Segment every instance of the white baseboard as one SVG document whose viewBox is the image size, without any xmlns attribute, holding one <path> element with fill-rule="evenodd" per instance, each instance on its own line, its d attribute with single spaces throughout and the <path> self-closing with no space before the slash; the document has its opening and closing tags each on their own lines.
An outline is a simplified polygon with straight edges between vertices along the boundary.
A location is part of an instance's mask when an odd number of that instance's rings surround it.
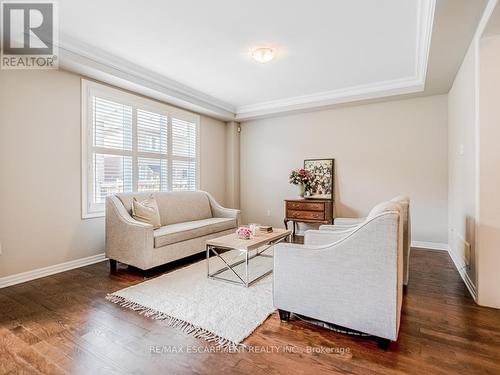
<svg viewBox="0 0 500 375">
<path fill-rule="evenodd" d="M 104 253 L 95 255 L 70 261 L 50 266 L 3 277 L 0 278 L 0 288 L 2 288 L 40 278 L 63 272 L 95 263 L 101 262 L 107 259 Z"/>
<path fill-rule="evenodd" d="M 411 243 L 411 247 L 414 248 L 419 248 L 431 250 L 448 251 L 450 246 L 446 243 L 429 242 L 423 241 L 412 241 Z"/>
<path fill-rule="evenodd" d="M 462 259 L 449 248 L 448 252 L 455 266 L 471 295 L 475 302 L 477 303 L 477 289 L 467 273 L 465 269 L 466 265 L 464 260 Z"/>
</svg>

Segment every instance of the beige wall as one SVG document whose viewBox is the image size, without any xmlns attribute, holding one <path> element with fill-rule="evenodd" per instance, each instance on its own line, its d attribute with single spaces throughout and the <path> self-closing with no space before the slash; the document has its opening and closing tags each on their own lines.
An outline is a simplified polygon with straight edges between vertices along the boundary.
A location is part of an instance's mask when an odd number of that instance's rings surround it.
<svg viewBox="0 0 500 375">
<path fill-rule="evenodd" d="M 80 76 L 61 71 L 0 71 L 0 241 L 3 253 L 0 257 L 0 277 L 35 269 L 101 253 L 104 249 L 104 218 L 81 220 L 80 102 Z M 201 187 L 214 195 L 221 203 L 225 203 L 224 163 L 225 159 L 225 123 L 202 116 L 201 125 Z"/>
<path fill-rule="evenodd" d="M 239 124 L 233 121 L 226 124 L 226 199 L 227 207 L 234 208 L 240 208 L 240 203 L 239 197 L 240 191 L 240 141 Z"/>
<path fill-rule="evenodd" d="M 226 183 L 225 185 L 226 173 L 225 163 L 226 157 L 226 126 L 224 122 L 211 118 L 205 116 L 201 116 L 200 133 L 200 189 L 208 191 L 221 205 L 226 205 L 227 201 L 226 194 Z"/>
<path fill-rule="evenodd" d="M 283 199 L 297 197 L 297 188 L 288 184 L 288 174 L 291 169 L 300 167 L 306 158 L 336 158 L 336 194 L 337 216 L 353 217 L 366 215 L 374 204 L 400 194 L 408 194 L 412 200 L 413 240 L 441 243 L 447 243 L 447 186 L 448 182 L 447 149 L 447 96 L 429 97 L 340 108 L 246 122 L 242 124 L 241 143 L 241 204 L 244 220 L 283 226 Z"/>
<path fill-rule="evenodd" d="M 449 203 L 448 207 L 449 221 L 449 245 L 454 259 L 457 263 L 458 268 L 465 271 L 475 288 L 477 284 L 476 255 L 476 196 L 477 192 L 476 185 L 476 101 L 476 65 L 475 56 L 476 44 L 473 42 L 458 73 L 448 97 L 448 111 L 449 121 L 448 125 L 449 177 Z M 463 244 L 464 239 L 471 245 L 470 265 L 466 266 L 466 256 Z"/>
<path fill-rule="evenodd" d="M 499 103 L 500 93 L 500 35 L 482 39 L 480 43 L 480 102 L 479 106 L 480 114 L 479 149 L 480 168 L 479 173 L 479 192 L 480 202 L 478 224 L 477 228 L 478 232 L 478 302 L 483 305 L 500 308 L 500 199 L 499 195 L 500 187 L 500 107 Z M 500 13 L 496 14 L 500 17 Z"/>
</svg>

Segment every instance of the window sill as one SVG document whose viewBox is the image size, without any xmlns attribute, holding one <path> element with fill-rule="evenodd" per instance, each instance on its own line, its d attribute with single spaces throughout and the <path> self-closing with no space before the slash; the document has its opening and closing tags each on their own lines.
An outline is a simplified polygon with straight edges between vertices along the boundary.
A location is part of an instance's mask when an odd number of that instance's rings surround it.
<svg viewBox="0 0 500 375">
<path fill-rule="evenodd" d="M 105 212 L 96 212 L 92 213 L 83 213 L 82 215 L 82 219 L 89 219 L 96 218 L 105 217 Z"/>
</svg>

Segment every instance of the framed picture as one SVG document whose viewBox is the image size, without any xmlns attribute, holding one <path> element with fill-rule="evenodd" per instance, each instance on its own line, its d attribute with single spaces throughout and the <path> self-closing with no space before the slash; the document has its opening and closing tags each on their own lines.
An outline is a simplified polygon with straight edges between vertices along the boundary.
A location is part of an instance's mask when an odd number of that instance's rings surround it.
<svg viewBox="0 0 500 375">
<path fill-rule="evenodd" d="M 317 199 L 334 200 L 334 159 L 309 159 L 304 161 L 304 169 L 309 171 L 312 176 L 311 182 L 307 184 L 306 189 L 305 198 L 312 199 Z"/>
</svg>

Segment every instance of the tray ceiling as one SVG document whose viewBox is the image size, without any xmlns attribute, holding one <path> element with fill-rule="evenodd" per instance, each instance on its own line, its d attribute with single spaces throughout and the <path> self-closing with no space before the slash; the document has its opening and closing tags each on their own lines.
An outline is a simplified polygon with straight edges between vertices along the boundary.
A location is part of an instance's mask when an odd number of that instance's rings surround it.
<svg viewBox="0 0 500 375">
<path fill-rule="evenodd" d="M 298 1 L 258 0 L 245 2 L 230 0 L 179 0 L 138 2 L 114 0 L 59 0 L 61 66 L 130 89 L 142 88 L 144 94 L 156 96 L 182 106 L 189 101 L 193 109 L 220 117 L 243 119 L 274 113 L 370 98 L 421 91 L 424 87 L 436 0 L 317 0 L 313 2 Z M 257 64 L 251 57 L 252 49 L 263 46 L 275 48 L 277 57 L 268 64 Z"/>
</svg>

